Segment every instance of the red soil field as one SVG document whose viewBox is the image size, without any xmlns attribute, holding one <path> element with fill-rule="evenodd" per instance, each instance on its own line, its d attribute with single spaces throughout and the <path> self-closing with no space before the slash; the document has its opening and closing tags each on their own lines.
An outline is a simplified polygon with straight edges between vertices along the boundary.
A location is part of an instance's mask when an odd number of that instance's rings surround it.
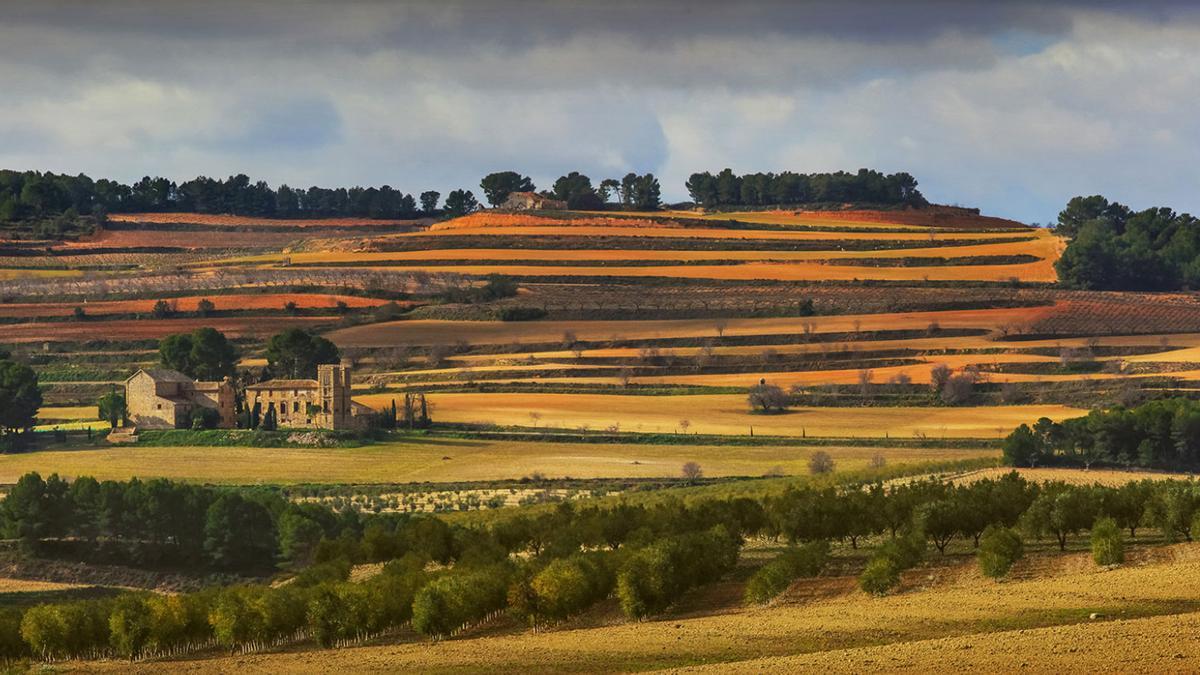
<svg viewBox="0 0 1200 675">
<path fill-rule="evenodd" d="M 4 338 L 7 343 L 108 340 L 159 339 L 167 335 L 189 332 L 202 327 L 212 327 L 230 337 L 249 336 L 267 336 L 293 327 L 308 328 L 331 322 L 331 317 L 272 317 L 269 321 L 253 317 L 178 319 L 35 323 L 7 325 L 3 327 Z"/>
<path fill-rule="evenodd" d="M 194 311 L 200 299 L 207 298 L 213 302 L 216 310 L 282 310 L 287 302 L 295 302 L 299 308 L 334 308 L 339 300 L 352 308 L 374 307 L 388 302 L 379 299 L 340 295 L 308 294 L 238 294 L 182 297 L 165 299 L 177 311 Z M 151 312 L 158 299 L 146 299 L 115 301 L 96 301 L 84 303 L 36 303 L 0 304 L 0 317 L 12 317 L 16 318 L 71 315 L 76 307 L 82 307 L 89 316 L 112 314 L 145 313 Z"/>
<path fill-rule="evenodd" d="M 186 224 L 235 227 L 242 226 L 313 227 L 333 228 L 342 227 L 381 227 L 401 225 L 411 226 L 423 222 L 415 219 L 403 220 L 379 220 L 360 218 L 285 219 L 279 219 L 243 216 L 189 213 L 130 213 L 126 214 L 112 214 L 107 217 L 110 221 L 121 222 L 171 224 Z"/>
<path fill-rule="evenodd" d="M 428 230 L 435 231 L 441 230 L 470 229 L 485 227 L 507 227 L 522 226 L 529 227 L 562 225 L 583 226 L 607 226 L 631 228 L 642 227 L 667 228 L 683 227 L 666 219 L 661 221 L 628 217 L 583 217 L 566 219 L 513 213 L 489 211 L 481 211 L 466 216 L 432 225 Z"/>
</svg>

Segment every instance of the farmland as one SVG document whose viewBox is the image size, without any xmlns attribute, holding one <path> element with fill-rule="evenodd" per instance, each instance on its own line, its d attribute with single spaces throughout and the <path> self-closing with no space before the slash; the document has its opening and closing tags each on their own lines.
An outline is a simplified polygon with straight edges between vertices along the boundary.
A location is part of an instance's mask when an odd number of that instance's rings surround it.
<svg viewBox="0 0 1200 675">
<path fill-rule="evenodd" d="M 557 629 L 536 633 L 499 625 L 433 646 L 401 635 L 397 643 L 321 652 L 291 652 L 175 662 L 171 666 L 183 673 L 235 667 L 265 671 L 316 672 L 352 668 L 455 670 L 505 669 L 589 672 L 673 668 L 740 672 L 819 669 L 834 672 L 958 669 L 966 665 L 1007 668 L 1015 655 L 1032 670 L 1075 669 L 1082 658 L 1099 670 L 1178 669 L 1200 658 L 1186 641 L 1173 640 L 1165 652 L 1162 642 L 1177 631 L 1192 631 L 1198 621 L 1194 602 L 1180 599 L 1191 596 L 1200 581 L 1195 544 L 1151 551 L 1118 570 L 1096 569 L 1083 555 L 1034 555 L 1013 572 L 1015 578 L 1003 584 L 983 578 L 968 561 L 944 561 L 906 577 L 903 593 L 874 599 L 855 588 L 853 578 L 836 575 L 795 583 L 780 600 L 765 607 L 746 608 L 736 605 L 738 582 L 728 582 L 695 594 L 669 615 L 651 622 L 625 623 L 615 619 L 612 606 L 604 606 Z M 1113 649 L 1081 649 L 1087 643 L 1120 646 Z M 99 670 L 128 669 L 116 663 L 93 666 Z M 1169 586 L 1159 582 L 1166 574 L 1174 580 Z"/>
<path fill-rule="evenodd" d="M 1191 294 L 1093 291 L 1059 287 L 1055 267 L 1064 243 L 1050 232 L 960 209 L 947 211 L 481 212 L 457 219 L 281 219 L 203 214 L 114 214 L 108 227 L 89 236 L 53 243 L 10 242 L 0 253 L 0 316 L 9 350 L 39 373 L 44 399 L 32 447 L 0 457 L 0 484 L 13 485 L 29 473 L 111 481 L 163 479 L 260 495 L 365 518 L 424 513 L 464 526 L 600 505 L 694 503 L 703 497 L 773 499 L 790 487 L 851 485 L 863 479 L 903 487 L 915 476 L 948 474 L 957 490 L 1009 479 L 999 465 L 1002 440 L 1021 424 L 1081 418 L 1093 407 L 1200 390 L 1200 308 Z M 981 577 L 970 541 L 956 540 L 945 555 L 931 553 L 884 598 L 859 591 L 858 576 L 882 540 L 882 529 L 851 545 L 839 539 L 825 573 L 796 581 L 766 606 L 746 606 L 741 599 L 749 579 L 780 550 L 780 542 L 755 534 L 730 574 L 688 592 L 648 621 L 628 622 L 611 596 L 564 622 L 534 632 L 505 612 L 431 648 L 407 626 L 332 652 L 274 647 L 230 661 L 208 651 L 171 662 L 179 671 L 242 668 L 297 671 L 357 668 L 579 670 L 680 668 L 869 670 L 886 663 L 949 667 L 937 644 L 967 644 L 992 660 L 1037 634 L 1052 640 L 1189 620 L 1200 607 L 1151 580 L 1169 572 L 1185 585 L 1200 581 L 1190 543 L 1167 547 L 1157 530 L 1131 540 L 1127 565 L 1106 572 L 1087 563 L 1075 538 L 1064 553 L 1039 538 L 1003 584 Z M 159 339 L 203 327 L 219 329 L 237 347 L 237 376 L 251 383 L 270 374 L 266 340 L 286 328 L 302 328 L 330 339 L 354 370 L 354 401 L 386 414 L 410 392 L 426 396 L 432 429 L 323 437 L 283 432 L 176 431 L 116 447 L 103 442 L 97 400 L 135 370 L 159 364 Z M 1076 470 L 1038 467 L 1021 474 L 1038 485 L 1112 486 L 1177 475 L 1101 467 Z M 32 602 L 94 587 L 28 585 L 52 580 L 24 577 L 11 592 Z M 386 557 L 361 561 L 350 584 L 372 583 Z M 761 387 L 776 388 L 785 403 L 774 409 L 749 394 Z M 112 669 L 117 663 L 77 662 L 79 669 Z M 276 581 L 294 573 L 271 568 Z"/>
<path fill-rule="evenodd" d="M 127 480 L 134 477 L 161 476 L 179 480 L 240 485 L 264 484 L 335 483 L 353 484 L 514 480 L 540 473 L 549 478 L 673 478 L 685 462 L 697 461 L 709 477 L 759 477 L 772 473 L 793 475 L 806 473 L 810 457 L 818 448 L 830 454 L 841 471 L 863 470 L 877 454 L 893 465 L 996 457 L 994 447 L 937 448 L 872 446 L 807 446 L 798 441 L 795 445 L 662 445 L 638 443 L 558 443 L 434 437 L 381 443 L 357 448 L 134 447 L 118 451 L 109 449 L 0 455 L 0 483 L 12 483 L 23 474 L 34 470 L 68 476 L 90 475 L 103 480 Z"/>
</svg>

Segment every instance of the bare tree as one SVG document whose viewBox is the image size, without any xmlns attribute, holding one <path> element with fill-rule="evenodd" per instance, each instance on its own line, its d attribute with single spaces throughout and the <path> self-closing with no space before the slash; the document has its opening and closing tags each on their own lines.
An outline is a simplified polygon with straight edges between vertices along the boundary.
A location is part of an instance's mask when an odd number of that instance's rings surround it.
<svg viewBox="0 0 1200 675">
<path fill-rule="evenodd" d="M 790 401 L 786 393 L 779 386 L 767 384 L 764 380 L 749 390 L 748 400 L 752 409 L 759 409 L 763 412 L 781 412 L 787 409 Z"/>
<path fill-rule="evenodd" d="M 686 435 L 691 425 L 690 420 L 686 419 L 681 419 L 678 425 L 684 435 Z"/>
<path fill-rule="evenodd" d="M 937 364 L 930 370 L 930 387 L 936 393 L 941 393 L 952 374 L 952 370 L 947 364 Z"/>
<path fill-rule="evenodd" d="M 946 382 L 941 392 L 941 398 L 947 405 L 959 405 L 967 403 L 974 394 L 974 388 L 978 377 L 968 372 L 963 372 L 951 376 Z"/>
<path fill-rule="evenodd" d="M 885 456 L 880 452 L 876 452 L 872 457 L 869 463 L 870 468 L 877 470 L 883 468 L 887 462 Z"/>
<path fill-rule="evenodd" d="M 528 415 L 533 427 L 537 428 L 538 424 L 542 417 L 541 413 L 536 411 L 531 411 Z"/>
<path fill-rule="evenodd" d="M 811 455 L 809 459 L 808 465 L 810 472 L 815 475 L 823 475 L 833 472 L 835 465 L 834 460 L 828 452 L 818 450 Z"/>
<path fill-rule="evenodd" d="M 725 319 L 717 319 L 714 324 L 714 327 L 719 338 L 723 336 L 728 325 L 728 321 Z"/>
<path fill-rule="evenodd" d="M 704 476 L 701 466 L 695 461 L 687 461 L 682 468 L 682 477 L 689 483 L 694 483 Z"/>
<path fill-rule="evenodd" d="M 871 369 L 863 369 L 858 372 L 858 384 L 860 396 L 865 399 L 871 395 L 872 385 L 874 374 Z"/>
</svg>

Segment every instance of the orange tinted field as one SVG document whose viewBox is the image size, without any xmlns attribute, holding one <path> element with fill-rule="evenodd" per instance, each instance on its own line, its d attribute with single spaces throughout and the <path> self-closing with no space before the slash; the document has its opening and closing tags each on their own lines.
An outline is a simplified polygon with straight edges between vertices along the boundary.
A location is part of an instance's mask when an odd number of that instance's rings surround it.
<svg viewBox="0 0 1200 675">
<path fill-rule="evenodd" d="M 411 265 L 406 268 L 433 273 L 453 273 L 477 275 L 498 274 L 525 277 L 610 277 L 732 280 L 809 281 L 842 281 L 865 280 L 894 281 L 1004 281 L 1019 279 L 1030 282 L 1053 282 L 1058 278 L 1050 261 L 1042 261 L 1024 264 L 917 267 L 858 267 L 846 265 L 826 265 L 815 263 L 751 263 L 732 265 L 644 266 L 602 266 L 472 265 Z M 389 269 L 385 266 L 368 266 L 363 269 Z"/>
<path fill-rule="evenodd" d="M 583 340 L 634 339 L 680 337 L 709 337 L 717 335 L 714 319 L 679 319 L 670 320 L 498 322 L 421 320 L 399 321 L 353 327 L 333 332 L 329 337 L 342 346 L 359 346 L 449 343 L 461 339 L 473 344 L 509 344 L 513 342 L 559 342 L 567 330 Z M 1052 307 L 1022 307 L 1015 308 L 885 314 L 841 315 L 794 318 L 756 318 L 730 319 L 724 322 L 724 335 L 761 335 L 802 332 L 806 325 L 812 325 L 816 332 L 840 332 L 856 330 L 882 330 L 923 329 L 936 322 L 943 328 L 963 328 L 994 329 L 1004 325 L 1027 323 L 1050 311 Z"/>
<path fill-rule="evenodd" d="M 355 296 L 308 294 L 268 294 L 264 293 L 181 297 L 177 298 L 167 298 L 166 302 L 176 311 L 194 311 L 200 299 L 207 298 L 213 303 L 217 311 L 242 310 L 280 310 L 289 302 L 295 302 L 299 308 L 335 308 L 338 302 L 343 302 L 350 308 L 375 307 L 387 301 Z M 101 301 L 86 303 L 48 303 L 0 304 L 0 317 L 70 316 L 76 307 L 81 307 L 90 315 L 141 313 L 150 313 L 158 299 L 142 299 L 121 301 Z"/>
<path fill-rule="evenodd" d="M 120 340 L 158 339 L 171 334 L 187 332 L 203 327 L 213 327 L 230 337 L 253 336 L 266 336 L 292 327 L 311 328 L 331 321 L 331 317 L 273 317 L 268 321 L 252 317 L 229 318 L 142 320 L 130 320 L 83 322 L 28 323 L 7 325 L 3 327 L 5 341 L 11 343 L 54 341 Z"/>
<path fill-rule="evenodd" d="M 925 257 L 950 258 L 984 256 L 1036 255 L 1045 259 L 1057 258 L 1059 242 L 1051 237 L 1041 237 L 1033 242 L 1019 241 L 948 247 L 883 248 L 879 250 L 781 251 L 762 250 L 744 251 L 684 250 L 594 249 L 490 249 L 486 248 L 452 249 L 434 248 L 414 251 L 380 252 L 339 251 L 290 253 L 285 256 L 293 263 L 418 261 L 423 260 L 530 260 L 595 261 L 647 260 L 660 261 L 697 260 L 786 260 L 809 261 L 841 259 Z M 255 259 L 268 260 L 276 256 L 263 256 Z"/>
<path fill-rule="evenodd" d="M 356 218 L 286 219 L 191 213 L 127 213 L 108 215 L 109 220 L 118 222 L 203 225 L 214 226 L 252 226 L 305 227 L 380 227 L 419 224 L 420 220 L 379 220 Z"/>
</svg>

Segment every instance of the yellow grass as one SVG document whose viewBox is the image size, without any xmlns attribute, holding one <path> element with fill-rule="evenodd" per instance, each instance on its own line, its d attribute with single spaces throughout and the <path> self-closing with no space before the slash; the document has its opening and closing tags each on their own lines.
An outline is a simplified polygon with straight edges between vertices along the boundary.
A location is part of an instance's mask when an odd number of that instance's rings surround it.
<svg viewBox="0 0 1200 675">
<path fill-rule="evenodd" d="M 707 476 L 760 476 L 775 470 L 791 475 L 807 474 L 807 461 L 816 448 L 801 446 L 687 446 L 636 444 L 593 444 L 444 439 L 396 442 L 351 449 L 331 449 L 127 446 L 100 450 L 54 451 L 0 455 L 0 483 L 12 483 L 27 471 L 118 480 L 157 477 L 226 484 L 282 483 L 394 483 L 428 481 L 443 482 L 517 479 L 538 472 L 549 477 L 597 478 L 612 477 L 677 477 L 684 462 L 698 461 Z M 997 456 L 995 449 L 950 449 L 821 447 L 834 457 L 838 470 L 862 469 L 877 452 L 893 464 Z"/>
<path fill-rule="evenodd" d="M 61 591 L 87 587 L 81 584 L 63 583 L 45 581 L 0 577 L 0 593 L 37 593 Z"/>
<path fill-rule="evenodd" d="M 45 420 L 93 420 L 97 418 L 99 409 L 95 406 L 85 406 L 63 407 L 48 406 L 40 409 L 38 413 L 38 418 Z"/>
<path fill-rule="evenodd" d="M 745 395 L 647 396 L 573 394 L 430 393 L 434 419 L 444 422 L 575 428 L 605 429 L 616 423 L 621 430 L 654 433 L 674 433 L 682 419 L 689 419 L 691 432 L 749 436 L 751 427 L 758 435 L 768 435 L 855 438 L 912 438 L 919 433 L 931 438 L 997 438 L 1021 424 L 1033 422 L 1044 416 L 1059 420 L 1084 415 L 1087 411 L 1060 405 L 1041 405 L 947 408 L 886 407 L 866 408 L 795 408 L 785 414 L 772 415 L 750 414 Z M 356 396 L 358 402 L 380 409 L 391 404 L 392 394 Z M 541 417 L 531 418 L 531 411 Z"/>
</svg>

